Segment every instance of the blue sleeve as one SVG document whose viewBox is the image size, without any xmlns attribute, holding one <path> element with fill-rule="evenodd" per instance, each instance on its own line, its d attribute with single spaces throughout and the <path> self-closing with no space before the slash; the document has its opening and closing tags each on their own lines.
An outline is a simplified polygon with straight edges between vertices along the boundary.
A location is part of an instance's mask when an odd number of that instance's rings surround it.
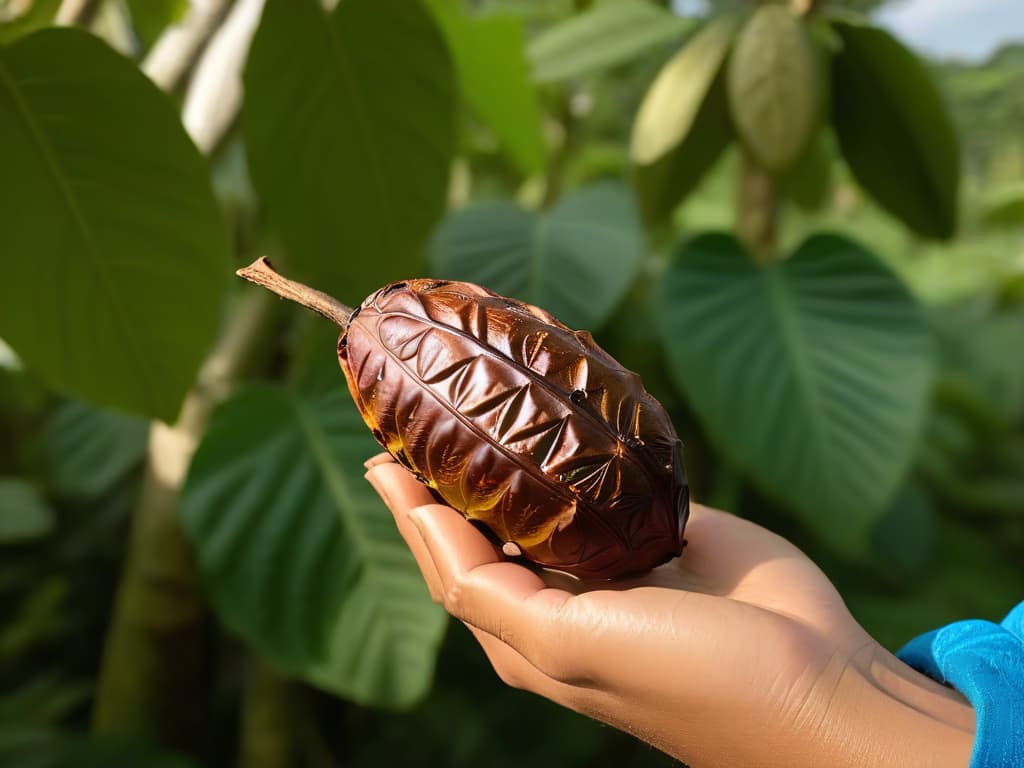
<svg viewBox="0 0 1024 768">
<path fill-rule="evenodd" d="M 976 733 L 970 768 L 1024 768 L 1024 603 L 1020 603 L 1000 624 L 977 620 L 961 621 L 917 637 L 896 654 L 906 663 L 937 681 L 951 685 L 967 698 L 975 709 Z"/>
</svg>

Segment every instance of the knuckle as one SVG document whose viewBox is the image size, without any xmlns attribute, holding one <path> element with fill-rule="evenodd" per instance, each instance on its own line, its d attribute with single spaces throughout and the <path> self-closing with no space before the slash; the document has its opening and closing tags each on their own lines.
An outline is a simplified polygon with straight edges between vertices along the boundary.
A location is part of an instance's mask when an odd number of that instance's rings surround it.
<svg viewBox="0 0 1024 768">
<path fill-rule="evenodd" d="M 445 587 L 442 602 L 443 605 L 448 612 L 457 618 L 464 619 L 466 610 L 466 594 L 470 587 L 468 576 L 462 572 L 453 576 Z"/>
</svg>

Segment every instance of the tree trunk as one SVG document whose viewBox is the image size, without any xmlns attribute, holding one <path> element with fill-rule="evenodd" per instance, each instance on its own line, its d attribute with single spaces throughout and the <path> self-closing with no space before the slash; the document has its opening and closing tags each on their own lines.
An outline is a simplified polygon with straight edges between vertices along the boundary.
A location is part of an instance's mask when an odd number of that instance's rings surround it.
<svg viewBox="0 0 1024 768">
<path fill-rule="evenodd" d="M 202 626 L 206 612 L 192 553 L 178 521 L 178 497 L 191 457 L 216 405 L 270 345 L 266 343 L 277 316 L 277 302 L 263 291 L 252 291 L 240 302 L 216 348 L 205 362 L 193 388 L 187 396 L 178 422 L 173 427 L 157 422 L 151 428 L 147 465 L 102 661 L 93 718 L 94 732 L 144 736 L 158 743 L 191 751 L 201 742 L 204 690 Z"/>
</svg>

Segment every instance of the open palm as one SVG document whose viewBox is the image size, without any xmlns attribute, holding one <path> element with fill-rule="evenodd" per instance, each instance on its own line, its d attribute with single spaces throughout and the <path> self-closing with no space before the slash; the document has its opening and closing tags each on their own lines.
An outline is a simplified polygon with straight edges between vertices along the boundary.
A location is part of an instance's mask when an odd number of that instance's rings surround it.
<svg viewBox="0 0 1024 768">
<path fill-rule="evenodd" d="M 792 544 L 763 528 L 720 511 L 693 504 L 684 555 L 639 578 L 587 583 L 509 562 L 487 538 L 455 510 L 435 503 L 428 491 L 399 466 L 381 457 L 370 462 L 367 477 L 387 502 L 424 575 L 433 597 L 471 629 L 502 679 L 629 732 L 694 766 L 813 765 L 943 765 L 939 762 L 892 762 L 894 748 L 925 712 L 942 723 L 968 731 L 973 721 L 968 706 L 890 656 L 858 625 L 825 575 Z"/>
</svg>

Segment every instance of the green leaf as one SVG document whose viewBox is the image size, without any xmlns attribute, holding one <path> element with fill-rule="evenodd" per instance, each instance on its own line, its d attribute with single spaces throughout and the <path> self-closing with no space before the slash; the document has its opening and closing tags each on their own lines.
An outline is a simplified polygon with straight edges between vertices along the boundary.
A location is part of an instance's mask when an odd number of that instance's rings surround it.
<svg viewBox="0 0 1024 768">
<path fill-rule="evenodd" d="M 848 552 L 862 551 L 870 528 L 905 474 L 922 424 L 932 368 L 930 337 L 920 311 L 903 284 L 871 254 L 845 238 L 827 235 L 811 236 L 787 261 L 763 267 L 755 265 L 732 236 L 704 235 L 680 247 L 660 286 L 663 340 L 675 383 L 690 399 L 715 444 L 765 492 L 788 505 L 833 546 Z"/>
<path fill-rule="evenodd" d="M 818 211 L 828 202 L 832 179 L 833 148 L 826 130 L 822 129 L 811 140 L 797 161 L 779 181 L 780 189 L 803 209 L 809 212 Z"/>
<path fill-rule="evenodd" d="M 252 45 L 245 73 L 246 100 L 243 117 L 252 181 L 285 245 L 290 269 L 304 280 L 355 304 L 386 282 L 418 273 L 418 255 L 432 227 L 445 209 L 449 167 L 455 149 L 456 80 L 443 38 L 429 14 L 415 0 L 345 0 L 328 16 L 316 0 L 268 0 Z"/>
<path fill-rule="evenodd" d="M 872 27 L 838 22 L 834 25 L 844 45 L 833 61 L 833 121 L 841 150 L 858 183 L 884 208 L 921 236 L 946 239 L 956 230 L 960 156 L 956 132 L 941 97 L 922 62 L 885 31 Z"/>
<path fill-rule="evenodd" d="M 694 21 L 676 15 L 647 0 L 607 0 L 582 13 L 548 27 L 530 41 L 527 52 L 535 81 L 548 82 L 587 75 L 636 58 L 656 47 L 681 38 L 693 27 Z"/>
<path fill-rule="evenodd" d="M 189 7 L 189 0 L 126 0 L 134 31 L 142 43 L 144 47 L 149 48 L 159 37 L 165 28 L 180 21 Z"/>
<path fill-rule="evenodd" d="M 608 318 L 635 279 L 645 251 L 645 243 L 631 195 L 620 183 L 600 182 L 581 189 L 561 201 L 549 214 L 533 214 L 510 202 L 496 201 L 479 203 L 449 215 L 435 233 L 430 246 L 431 269 L 440 276 L 479 283 L 503 295 L 514 297 L 546 309 L 572 328 L 598 329 Z"/>
<path fill-rule="evenodd" d="M 642 211 L 648 221 L 657 221 L 669 213 L 691 191 L 720 156 L 733 138 L 726 96 L 724 67 L 736 30 L 736 19 L 726 16 L 710 22 L 665 65 L 644 97 L 633 126 L 631 145 L 631 157 L 634 163 L 634 180 Z"/>
<path fill-rule="evenodd" d="M 52 23 L 59 9 L 62 0 L 30 0 L 31 4 L 22 14 L 0 24 L 0 44 L 12 42 L 16 39 Z M 0 3 L 0 18 L 4 18 L 2 3 Z"/>
<path fill-rule="evenodd" d="M 183 756 L 163 751 L 141 739 L 119 736 L 87 736 L 75 731 L 44 727 L 33 724 L 3 723 L 0 727 L 0 764 L 15 765 L 25 768 L 198 768 L 195 762 Z"/>
<path fill-rule="evenodd" d="M 958 404 L 985 429 L 1011 432 L 1024 414 L 1024 359 L 1018 354 L 1008 354 L 1008 350 L 1024 349 L 1024 307 L 999 309 L 986 300 L 943 306 L 929 315 L 937 341 L 941 368 L 940 384 L 947 395 L 955 395 Z"/>
<path fill-rule="evenodd" d="M 39 31 L 0 50 L 0 146 L 4 147 L 4 168 L 0 183 L 0 251 L 4 256 L 4 278 L 0 283 L 0 334 L 50 387 L 98 403 L 172 421 L 218 328 L 222 298 L 229 274 L 229 238 L 213 196 L 204 162 L 182 128 L 173 104 L 133 64 L 81 29 L 58 28 Z"/>
<path fill-rule="evenodd" d="M 0 478 L 0 544 L 16 542 L 42 537 L 51 531 L 54 526 L 53 514 L 37 488 L 18 478 Z"/>
<path fill-rule="evenodd" d="M 732 117 L 739 135 L 757 163 L 768 170 L 779 173 L 787 169 L 800 157 L 818 122 L 817 85 L 816 57 L 802 22 L 788 7 L 763 3 L 755 12 L 743 29 L 733 49 L 728 69 L 728 91 Z"/>
<path fill-rule="evenodd" d="M 1006 228 L 1011 229 L 1024 228 L 1024 183 L 1020 183 L 1000 191 L 990 197 L 985 205 L 981 219 L 985 225 L 994 228 Z"/>
<path fill-rule="evenodd" d="M 445 623 L 444 613 L 431 603 L 421 577 L 386 508 L 364 480 L 362 462 L 378 451 L 339 378 L 339 387 L 326 396 L 311 400 L 262 385 L 241 391 L 218 410 L 190 468 L 182 498 L 182 513 L 213 603 L 222 621 L 282 670 L 364 705 L 403 707 L 412 705 L 428 691 Z"/>
<path fill-rule="evenodd" d="M 50 419 L 46 429 L 46 451 L 50 467 L 50 484 L 53 491 L 66 496 L 95 498 L 108 490 L 131 469 L 140 465 L 145 456 L 149 424 L 144 420 L 118 412 L 95 408 L 77 401 L 70 401 L 63 404 Z"/>
<path fill-rule="evenodd" d="M 910 482 L 901 487 L 892 498 L 887 508 L 871 531 L 871 541 L 876 567 L 892 574 L 901 582 L 922 575 L 925 571 L 935 547 L 937 515 L 933 501 L 923 487 L 916 483 Z"/>
<path fill-rule="evenodd" d="M 538 173 L 544 166 L 546 150 L 541 127 L 541 115 L 536 91 L 531 81 L 523 51 L 524 45 L 521 19 L 511 16 L 467 17 L 453 0 L 426 0 L 443 31 L 456 66 L 462 91 L 473 110 L 490 128 L 521 171 L 526 174 Z"/>
</svg>

